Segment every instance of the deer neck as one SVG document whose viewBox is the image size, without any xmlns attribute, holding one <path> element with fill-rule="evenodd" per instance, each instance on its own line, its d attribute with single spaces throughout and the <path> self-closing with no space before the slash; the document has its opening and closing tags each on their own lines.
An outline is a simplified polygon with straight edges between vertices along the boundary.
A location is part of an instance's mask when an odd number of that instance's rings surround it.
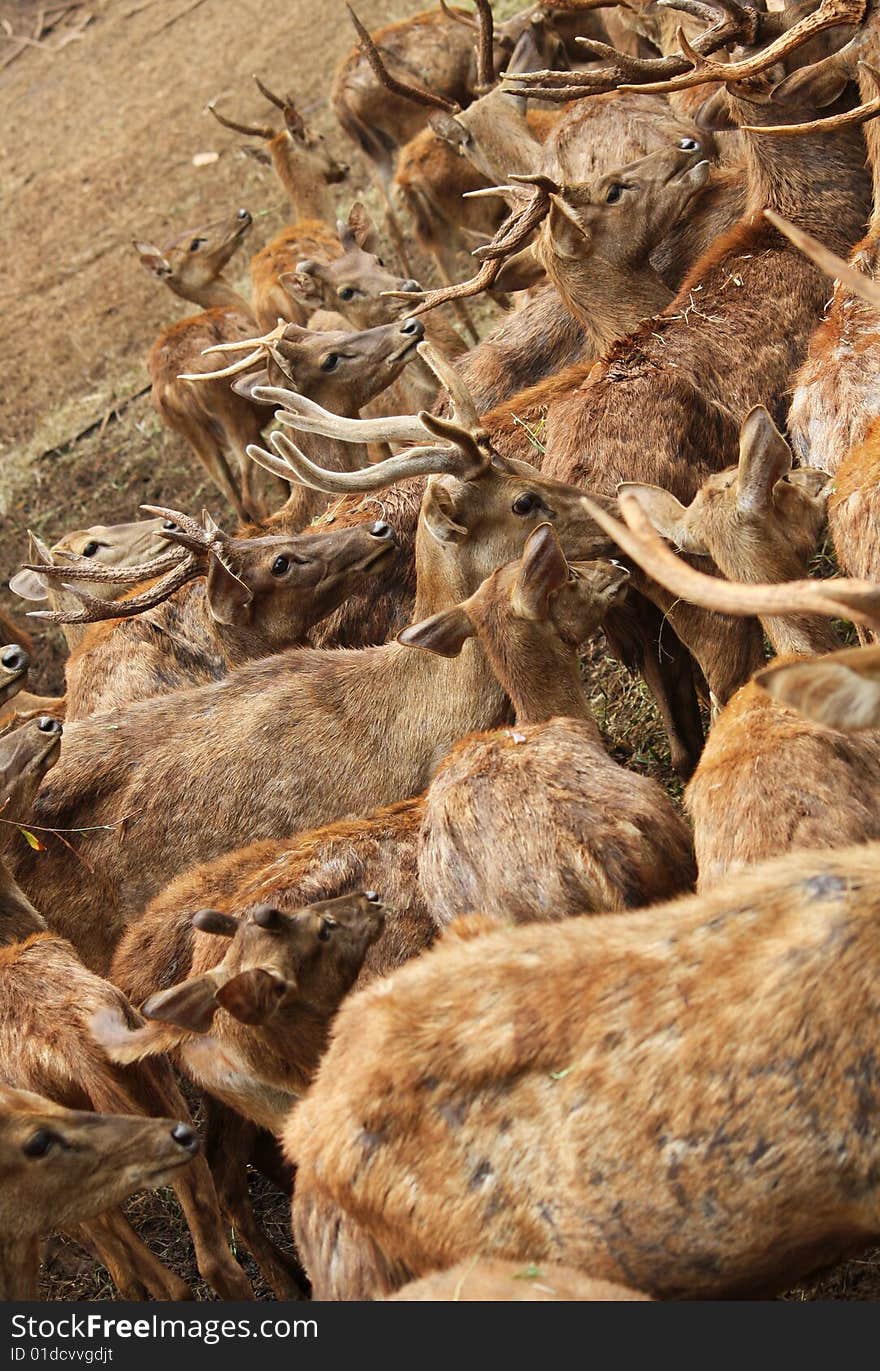
<svg viewBox="0 0 880 1371">
<path fill-rule="evenodd" d="M 780 617 L 763 616 L 760 622 L 777 656 L 789 654 L 818 655 L 838 650 L 842 645 L 831 623 L 825 618 L 805 614 Z"/>
<path fill-rule="evenodd" d="M 674 294 L 649 263 L 645 263 L 623 272 L 611 263 L 591 262 L 588 278 L 583 282 L 554 281 L 569 311 L 584 327 L 586 337 L 596 356 L 600 357 L 616 342 L 636 330 L 642 321 L 662 313 L 674 298 Z"/>
<path fill-rule="evenodd" d="M 308 159 L 301 159 L 297 157 L 288 138 L 271 146 L 271 156 L 274 170 L 291 204 L 295 220 L 315 219 L 333 222 L 335 217 L 335 208 L 330 189 L 318 170 Z"/>
<path fill-rule="evenodd" d="M 503 665 L 493 660 L 493 665 L 499 680 L 511 698 L 517 724 L 525 725 L 542 723 L 553 717 L 570 717 L 594 724 L 582 687 L 576 659 L 550 663 L 542 662 L 540 671 L 535 671 L 535 659 L 520 664 L 524 669 L 515 672 L 516 663 L 509 662 Z M 600 734 L 596 728 L 597 741 Z"/>
<path fill-rule="evenodd" d="M 200 288 L 183 288 L 172 285 L 171 290 L 181 298 L 198 305 L 203 309 L 220 308 L 234 308 L 243 310 L 247 315 L 251 315 L 251 307 L 248 301 L 220 275 L 213 281 Z"/>
<path fill-rule="evenodd" d="M 47 931 L 46 922 L 30 902 L 12 876 L 4 860 L 0 856 L 0 946 L 9 946 L 22 941 L 33 934 Z"/>
</svg>

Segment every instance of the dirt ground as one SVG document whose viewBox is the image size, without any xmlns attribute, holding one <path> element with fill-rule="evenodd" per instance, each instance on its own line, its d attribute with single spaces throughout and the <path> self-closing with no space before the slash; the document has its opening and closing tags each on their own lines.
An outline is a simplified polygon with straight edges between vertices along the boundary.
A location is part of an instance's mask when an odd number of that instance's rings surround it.
<svg viewBox="0 0 880 1371">
<path fill-rule="evenodd" d="M 21 611 L 5 584 L 24 556 L 28 527 L 51 541 L 70 529 L 134 518 L 142 501 L 197 511 L 203 503 L 230 522 L 230 515 L 178 439 L 161 429 L 146 392 L 145 355 L 160 327 L 191 312 L 142 271 L 130 243 L 134 237 L 161 242 L 244 204 L 256 219 L 237 271 L 287 219 L 287 206 L 270 170 L 243 152 L 245 140 L 218 127 L 205 109 L 211 99 L 239 118 L 266 121 L 266 107 L 252 84 L 252 73 L 292 95 L 303 116 L 329 138 L 334 154 L 351 165 L 350 179 L 340 190 L 340 211 L 358 197 L 377 207 L 366 166 L 336 127 L 328 102 L 331 73 L 353 41 L 342 0 L 321 5 L 295 0 L 0 0 L 0 183 L 4 220 L 0 280 L 0 606 Z M 669 782 L 665 743 L 640 685 L 605 667 L 592 691 L 594 707 L 615 755 Z M 142 1237 L 202 1295 L 188 1239 L 171 1191 L 136 1197 L 127 1208 Z M 69 1240 L 55 1237 L 50 1244 L 42 1285 L 43 1297 L 61 1299 L 113 1298 L 114 1290 L 101 1266 Z M 790 1298 L 872 1299 L 880 1296 L 880 1254 L 873 1253 L 791 1293 Z M 39 652 L 32 688 L 47 691 L 61 688 L 63 656 L 58 632 L 36 627 Z M 289 1243 L 288 1203 L 257 1180 L 254 1201 L 277 1243 Z M 359 15 L 371 27 L 425 7 L 416 0 L 358 0 Z"/>
</svg>

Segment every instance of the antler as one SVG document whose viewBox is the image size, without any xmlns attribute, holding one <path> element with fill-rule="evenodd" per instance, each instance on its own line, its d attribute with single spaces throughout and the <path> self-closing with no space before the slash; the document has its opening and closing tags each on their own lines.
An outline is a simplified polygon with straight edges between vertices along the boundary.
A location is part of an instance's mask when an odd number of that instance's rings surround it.
<svg viewBox="0 0 880 1371">
<path fill-rule="evenodd" d="M 280 317 L 275 327 L 263 336 L 212 345 L 202 351 L 202 355 L 251 350 L 247 356 L 228 366 L 217 370 L 197 373 L 181 373 L 177 378 L 195 382 L 212 381 L 237 375 L 250 369 L 263 360 L 267 351 L 278 362 L 277 350 L 273 346 L 284 337 L 288 324 Z M 282 364 L 282 369 L 287 375 L 287 369 Z"/>
<path fill-rule="evenodd" d="M 278 413 L 277 418 L 289 427 L 319 432 L 348 441 L 366 442 L 365 432 L 374 433 L 377 424 L 384 425 L 384 440 L 406 428 L 409 439 L 439 438 L 448 440 L 449 446 L 421 445 L 354 472 L 329 471 L 314 464 L 284 433 L 276 432 L 270 436 L 271 453 L 252 444 L 246 451 L 253 461 L 287 480 L 293 477 L 306 485 L 330 493 L 364 492 L 382 489 L 398 480 L 427 475 L 448 474 L 463 480 L 474 479 L 492 460 L 492 450 L 485 432 L 479 427 L 479 417 L 473 398 L 459 375 L 429 343 L 419 343 L 418 351 L 450 395 L 454 415 L 447 420 L 423 411 L 416 416 L 377 421 L 344 420 L 309 402 L 310 416 L 297 413 L 304 397 L 275 388 L 259 387 L 256 397 L 289 406 Z M 314 419 L 319 411 L 323 419 L 320 429 Z"/>
<path fill-rule="evenodd" d="M 276 135 L 276 130 L 268 125 L 247 125 L 230 119 L 217 111 L 215 101 L 210 101 L 207 107 L 215 119 L 223 126 L 233 131 L 241 133 L 247 136 L 259 137 L 267 141 L 273 139 Z"/>
<path fill-rule="evenodd" d="M 403 98 L 417 103 L 442 109 L 451 114 L 460 113 L 461 106 L 456 102 L 420 87 L 413 86 L 394 77 L 389 73 L 377 48 L 369 32 L 361 22 L 351 6 L 347 4 L 347 8 L 359 37 L 363 54 L 377 79 L 389 90 Z"/>
<path fill-rule="evenodd" d="M 527 243 L 533 231 L 543 220 L 549 209 L 551 192 L 547 186 L 556 184 L 544 177 L 522 178 L 512 176 L 511 180 L 524 180 L 534 186 L 534 193 L 524 207 L 511 213 L 503 223 L 490 243 L 476 249 L 472 255 L 483 262 L 476 274 L 467 281 L 422 293 L 420 304 L 408 312 L 414 316 L 419 315 L 450 301 L 474 296 L 491 286 L 500 272 L 504 258 L 521 250 Z M 419 297 L 414 293 L 391 291 L 381 294 L 396 298 L 412 300 Z"/>
<path fill-rule="evenodd" d="M 773 211 L 766 208 L 763 212 L 766 219 L 812 261 L 829 275 L 838 280 L 866 302 L 880 308 L 880 285 L 851 266 L 812 236 L 789 222 Z"/>
<path fill-rule="evenodd" d="M 486 93 L 493 88 L 496 82 L 494 63 L 494 30 L 493 15 L 490 0 L 473 0 L 478 13 L 479 35 L 477 49 L 477 70 L 476 91 L 479 95 Z"/>
<path fill-rule="evenodd" d="M 268 88 L 255 73 L 253 78 L 261 94 L 271 103 L 281 110 L 284 118 L 286 128 L 291 135 L 304 143 L 306 140 L 306 127 L 304 121 L 298 112 L 289 96 L 279 97 Z"/>
<path fill-rule="evenodd" d="M 127 618 L 157 606 L 188 582 L 205 573 L 211 555 L 226 563 L 222 555 L 223 533 L 206 513 L 202 524 L 181 512 L 149 505 L 141 505 L 141 510 L 172 520 L 177 527 L 165 531 L 165 536 L 185 549 L 182 556 L 177 549 L 174 554 L 174 563 L 155 583 L 139 594 L 120 600 L 104 600 L 85 592 L 62 578 L 62 585 L 81 601 L 84 609 L 68 611 L 33 611 L 30 617 L 40 617 L 60 624 L 86 624 L 105 620 Z M 91 578 L 112 582 L 152 579 L 167 565 L 170 554 L 165 554 L 138 568 L 107 569 L 112 574 Z M 75 568 L 42 566 L 37 568 L 42 574 L 63 578 L 73 572 L 80 579 L 87 579 Z"/>
<path fill-rule="evenodd" d="M 624 552 L 655 580 L 678 597 L 713 611 L 737 616 L 802 614 L 806 612 L 851 619 L 872 628 L 880 627 L 880 584 L 849 579 L 792 581 L 779 584 L 741 583 L 728 581 L 701 573 L 673 553 L 653 527 L 634 492 L 621 492 L 617 501 L 626 524 L 621 523 L 594 501 L 584 496 L 584 505 L 591 517 L 620 547 Z"/>
<path fill-rule="evenodd" d="M 797 124 L 770 126 L 758 126 L 740 125 L 742 131 L 757 134 L 769 134 L 779 136 L 792 136 L 816 132 L 825 132 L 866 122 L 880 114 L 880 73 L 866 62 L 860 61 L 857 66 L 864 73 L 868 86 L 873 87 L 874 95 L 851 110 L 842 113 Z"/>
<path fill-rule="evenodd" d="M 658 58 L 644 59 L 624 54 L 606 44 L 587 38 L 579 38 L 578 42 L 606 63 L 605 69 L 567 73 L 549 70 L 511 75 L 505 79 L 504 88 L 520 94 L 557 102 L 605 93 L 622 87 L 622 82 L 631 81 L 642 90 L 647 88 L 646 82 L 673 78 L 690 70 L 690 60 L 680 52 Z M 734 41 L 751 45 L 778 20 L 779 15 L 768 15 L 732 0 L 656 0 L 662 7 L 680 10 L 707 23 L 711 26 L 694 40 L 693 49 L 704 57 Z"/>
<path fill-rule="evenodd" d="M 801 18 L 791 27 L 758 52 L 738 62 L 724 63 L 708 59 L 699 43 L 691 45 L 680 28 L 678 32 L 678 40 L 683 54 L 692 63 L 692 70 L 669 80 L 653 83 L 619 87 L 623 91 L 633 90 L 643 93 L 662 93 L 686 89 L 708 82 L 717 81 L 727 84 L 744 80 L 757 75 L 787 56 L 819 33 L 842 24 L 857 25 L 863 20 L 868 0 L 821 0 L 817 9 Z M 675 0 L 674 8 L 686 8 L 692 0 Z"/>
</svg>

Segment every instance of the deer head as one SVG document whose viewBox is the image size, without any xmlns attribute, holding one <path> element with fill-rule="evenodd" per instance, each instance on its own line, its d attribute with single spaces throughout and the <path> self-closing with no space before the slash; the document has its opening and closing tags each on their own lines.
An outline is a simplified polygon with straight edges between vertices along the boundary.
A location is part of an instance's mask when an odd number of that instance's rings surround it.
<svg viewBox="0 0 880 1371">
<path fill-rule="evenodd" d="M 161 249 L 147 242 L 135 240 L 134 246 L 145 269 L 183 299 L 205 305 L 226 302 L 216 299 L 212 289 L 229 261 L 244 239 L 252 224 L 252 217 L 247 209 L 240 208 L 231 216 L 185 232 Z"/>
<path fill-rule="evenodd" d="M 399 314 L 404 301 L 397 305 L 384 293 L 389 292 L 412 293 L 420 289 L 417 282 L 398 278 L 389 272 L 376 252 L 376 235 L 373 223 L 362 204 L 356 203 L 351 210 L 347 221 L 337 221 L 337 230 L 343 250 L 342 256 L 325 262 L 308 259 L 298 262 L 296 274 L 282 276 L 282 283 L 297 302 L 313 309 L 317 306 L 337 310 L 357 329 L 368 329 L 388 322 Z"/>
</svg>

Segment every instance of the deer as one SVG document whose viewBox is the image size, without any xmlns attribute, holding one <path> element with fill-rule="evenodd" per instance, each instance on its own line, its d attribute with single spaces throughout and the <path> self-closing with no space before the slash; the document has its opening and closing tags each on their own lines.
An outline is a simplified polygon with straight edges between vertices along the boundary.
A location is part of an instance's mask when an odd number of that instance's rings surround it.
<svg viewBox="0 0 880 1371">
<path fill-rule="evenodd" d="M 259 78 L 253 78 L 261 94 L 282 112 L 284 126 L 279 133 L 269 124 L 245 124 L 221 114 L 213 101 L 207 107 L 217 121 L 228 130 L 263 140 L 276 175 L 293 208 L 294 218 L 253 258 L 250 267 L 254 314 L 261 332 L 272 328 L 280 317 L 291 323 L 306 324 L 309 315 L 283 285 L 282 277 L 295 269 L 297 261 L 305 257 L 327 260 L 340 254 L 340 246 L 332 227 L 336 219 L 333 189 L 347 178 L 348 167 L 336 161 L 325 147 L 322 137 L 306 125 L 289 96 L 275 95 Z"/>
<path fill-rule="evenodd" d="M 433 875 L 419 879 L 419 850 L 439 840 L 430 819 L 433 791 L 442 784 L 443 765 L 425 794 L 278 841 L 262 840 L 186 871 L 165 888 L 123 935 L 113 959 L 111 977 L 139 1004 L 168 983 L 167 978 L 191 957 L 191 919 L 209 902 L 223 914 L 260 904 L 293 911 L 309 901 L 333 899 L 362 884 L 380 885 L 387 908 L 383 934 L 367 952 L 358 985 L 388 972 L 431 945 L 446 920 L 436 918 Z M 545 721 L 558 712 L 584 714 L 583 694 L 576 683 L 574 651 L 563 639 L 582 642 L 596 630 L 609 605 L 623 593 L 626 570 L 600 562 L 562 563 L 557 543 L 552 569 L 564 568 L 563 583 L 553 586 L 543 565 L 539 568 L 547 588 L 539 608 L 543 618 L 527 621 L 512 605 L 525 563 L 544 563 L 548 525 L 542 525 L 528 538 L 522 560 L 506 568 L 503 590 L 496 585 L 502 573 L 494 573 L 473 598 L 491 608 L 493 639 L 503 640 L 513 664 L 494 671 L 509 692 L 511 676 L 519 686 L 515 703 L 517 723 Z M 446 621 L 460 621 L 465 611 L 456 607 L 402 633 L 400 642 L 425 648 L 423 636 Z M 677 852 L 674 856 L 686 868 L 690 859 Z M 665 800 L 654 795 L 665 815 Z"/>
<path fill-rule="evenodd" d="M 226 365 L 184 378 L 209 393 L 232 378 L 232 389 L 251 403 L 260 404 L 254 397 L 256 388 L 267 382 L 295 387 L 298 392 L 347 418 L 354 418 L 417 358 L 417 347 L 426 334 L 423 322 L 408 317 L 359 331 L 305 329 L 298 325 L 280 323 L 269 333 L 213 348 L 211 362 L 220 354 L 244 353 Z M 245 528 L 271 533 L 298 533 L 326 509 L 326 500 L 320 493 L 297 484 L 284 483 L 290 492 L 286 501 L 268 517 L 245 521 Z M 346 469 L 366 464 L 369 454 L 367 446 L 321 442 L 317 454 L 328 467 Z"/>
<path fill-rule="evenodd" d="M 95 525 L 65 534 L 49 548 L 36 534 L 30 534 L 29 562 L 39 562 L 47 566 L 80 557 L 90 560 L 95 567 L 127 567 L 160 555 L 168 549 L 168 541 L 164 536 L 170 523 L 162 517 L 112 525 Z M 21 570 L 10 579 L 10 589 L 21 598 L 57 610 L 79 606 L 50 576 L 34 570 Z M 69 649 L 73 649 L 81 639 L 84 630 L 78 625 L 61 625 Z M 79 589 L 95 594 L 114 583 L 97 580 L 92 582 L 81 582 Z"/>
<path fill-rule="evenodd" d="M 69 723 L 189 686 L 223 679 L 231 668 L 304 642 L 309 627 L 343 600 L 352 587 L 378 574 L 395 547 L 391 527 L 380 521 L 347 530 L 328 530 L 318 535 L 229 536 L 206 514 L 201 523 L 177 511 L 160 510 L 173 527 L 165 536 L 184 551 L 173 560 L 167 556 L 118 573 L 107 570 L 101 585 L 113 585 L 115 573 L 130 578 L 135 571 L 145 584 L 112 601 L 87 593 L 79 609 L 43 612 L 51 621 L 93 625 L 66 663 L 66 718 Z M 72 575 L 97 575 L 100 570 L 66 565 L 42 572 L 70 581 L 72 593 L 82 596 Z"/>
<path fill-rule="evenodd" d="M 85 969 L 69 943 L 48 931 L 45 920 L 16 883 L 10 869 L 19 822 L 44 774 L 58 761 L 63 726 L 51 717 L 32 722 L 0 739 L 0 806 L 4 811 L 0 839 L 0 1081 L 20 1089 L 32 1091 L 70 1110 L 189 1117 L 168 1065 L 163 1062 L 121 1071 L 94 1045 L 86 1025 L 92 1013 L 114 1011 L 134 1026 L 142 1022 L 115 987 Z M 171 1180 L 191 1228 L 200 1272 L 220 1295 L 250 1299 L 250 1285 L 229 1252 L 205 1158 L 197 1157 L 187 1174 Z M 85 1225 L 82 1236 L 98 1253 L 124 1297 L 190 1298 L 187 1285 L 166 1269 L 142 1243 L 119 1211 Z M 198 1150 L 197 1135 L 189 1127 L 190 1156 Z"/>
<path fill-rule="evenodd" d="M 693 825 L 699 872 L 698 890 L 710 888 L 729 871 L 795 849 L 836 847 L 880 838 L 870 794 L 880 781 L 880 739 L 869 734 L 851 739 L 798 717 L 772 700 L 754 679 L 738 691 L 716 720 L 684 799 Z M 793 470 L 791 451 L 764 408 L 749 415 L 741 431 L 739 467 L 709 478 L 689 507 L 659 489 L 629 484 L 620 489 L 637 498 L 654 528 L 682 551 L 711 559 L 725 577 L 736 581 L 781 582 L 802 578 L 824 527 L 830 477 L 811 466 Z M 777 617 L 763 614 L 761 622 L 776 657 L 786 660 L 831 652 L 841 644 L 832 626 L 825 617 L 803 613 Z"/>
<path fill-rule="evenodd" d="M 475 910 L 496 921 L 556 920 L 570 915 L 638 907 L 667 899 L 692 887 L 696 874 L 688 829 L 656 782 L 627 772 L 608 756 L 584 695 L 576 653 L 626 587 L 628 571 L 607 562 L 569 564 L 551 525 L 543 524 L 530 534 L 521 559 L 494 572 L 469 599 L 403 631 L 398 641 L 445 656 L 456 656 L 476 636 L 515 709 L 514 728 L 464 738 L 442 761 L 427 792 L 419 856 L 419 880 L 433 917 L 442 929 L 460 914 Z"/>
<path fill-rule="evenodd" d="M 92 1022 L 92 1033 L 114 1061 L 122 1063 L 140 1062 L 170 1053 L 176 1066 L 195 1086 L 242 1119 L 276 1133 L 307 1087 L 323 1051 L 334 1014 L 358 975 L 366 950 L 381 934 L 385 911 L 376 893 L 368 890 L 321 902 L 287 913 L 263 903 L 239 918 L 207 908 L 194 915 L 190 976 L 150 995 L 141 1008 L 147 1025 L 135 1029 L 118 1014 L 99 1012 Z M 231 1129 L 221 1113 L 221 1137 L 208 1135 L 205 1148 L 213 1163 L 220 1197 L 228 1216 L 282 1297 L 289 1294 L 290 1274 L 273 1245 L 262 1234 L 249 1206 L 243 1142 L 253 1130 L 238 1129 L 241 1141 L 232 1147 Z M 125 951 L 121 946 L 117 964 L 124 966 Z"/>
<path fill-rule="evenodd" d="M 0 1298 L 11 1300 L 37 1299 L 41 1237 L 60 1224 L 71 1226 L 100 1215 L 140 1191 L 173 1183 L 180 1169 L 191 1163 L 200 1143 L 192 1125 L 172 1118 L 147 1118 L 69 1109 L 36 1093 L 0 1084 L 0 1228 Z"/>
<path fill-rule="evenodd" d="M 563 1262 L 661 1298 L 718 1298 L 778 1293 L 809 1272 L 877 1241 L 875 1131 L 871 1126 L 873 1099 L 858 1087 L 865 1073 L 863 1026 L 876 1009 L 877 844 L 784 856 L 727 877 L 711 891 L 640 911 L 562 921 L 548 944 L 545 928 L 529 925 L 482 933 L 478 943 L 443 939 L 431 952 L 343 1004 L 315 1081 L 285 1128 L 285 1151 L 297 1170 L 292 1227 L 317 1299 L 381 1298 L 429 1272 L 469 1258 Z"/>
<path fill-rule="evenodd" d="M 190 978 L 152 994 L 144 1003 L 145 1027 L 134 1030 L 118 1016 L 98 1015 L 91 1031 L 115 1061 L 144 1061 L 169 1052 L 179 1070 L 212 1102 L 206 1145 L 226 1213 L 281 1294 L 288 1289 L 284 1266 L 256 1223 L 249 1206 L 244 1162 L 254 1130 L 254 1126 L 277 1132 L 308 1086 L 322 1053 L 334 1014 L 358 975 L 367 949 L 381 935 L 384 909 L 375 891 L 359 891 L 287 913 L 262 904 L 238 918 L 207 908 L 195 915 Z M 217 1112 L 214 1100 L 226 1107 Z"/>
<path fill-rule="evenodd" d="M 5 707 L 14 696 L 20 692 L 26 682 L 30 664 L 30 658 L 27 652 L 16 643 L 9 643 L 0 649 L 0 707 Z M 1 626 L 5 629 L 5 621 Z"/>
<path fill-rule="evenodd" d="M 254 319 L 250 303 L 222 276 L 222 270 L 252 224 L 250 212 L 241 208 L 228 220 L 186 232 L 162 251 L 144 242 L 135 245 L 146 268 L 176 294 L 201 306 L 203 312 L 166 327 L 154 342 L 147 359 L 153 404 L 163 423 L 188 443 L 216 486 L 244 521 L 261 513 L 252 484 L 252 471 L 244 451 L 249 442 L 258 440 L 267 421 L 265 410 L 231 389 L 223 380 L 209 379 L 196 388 L 181 376 L 212 371 L 213 359 L 202 356 L 205 349 L 253 337 Z"/>
<path fill-rule="evenodd" d="M 452 662 L 391 644 L 359 651 L 293 649 L 240 667 L 223 680 L 70 725 L 59 765 L 43 786 L 33 806 L 32 822 L 47 828 L 86 827 L 81 853 L 94 869 L 86 881 L 49 846 L 36 867 L 20 854 L 15 873 L 26 892 L 39 889 L 40 904 L 53 930 L 72 939 L 87 965 L 102 973 L 123 928 L 177 872 L 240 846 L 252 837 L 255 824 L 265 837 L 280 837 L 413 795 L 424 789 L 435 762 L 465 733 L 504 722 L 509 706 L 480 649 L 472 643 Z M 329 490 L 377 490 L 403 476 L 438 474 L 424 495 L 416 544 L 416 618 L 426 618 L 475 588 L 493 567 L 518 553 L 534 524 L 553 519 L 567 556 L 595 556 L 591 522 L 581 522 L 582 494 L 544 479 L 524 464 L 497 464 L 490 448 L 481 447 L 475 417 L 454 373 L 424 344 L 420 345 L 457 398 L 451 420 L 425 414 L 392 426 L 395 441 L 408 437 L 422 443 L 363 472 L 319 472 L 319 483 Z M 283 434 L 273 437 L 273 452 L 251 449 L 260 461 L 293 474 L 296 450 Z M 205 737 L 211 738 L 210 788 L 203 783 Z M 278 757 L 274 745 L 279 719 L 284 721 L 285 746 Z M 136 773 L 162 779 L 145 790 Z M 304 403 L 294 392 L 284 392 L 291 406 Z M 119 823 L 128 836 L 119 842 Z"/>
<path fill-rule="evenodd" d="M 573 1300 L 582 1302 L 645 1301 L 651 1297 L 614 1282 L 596 1279 L 582 1271 L 552 1262 L 482 1260 L 478 1254 L 446 1270 L 432 1273 L 410 1282 L 388 1298 L 393 1301 L 436 1302 L 462 1301 L 521 1302 L 548 1302 Z"/>
</svg>

